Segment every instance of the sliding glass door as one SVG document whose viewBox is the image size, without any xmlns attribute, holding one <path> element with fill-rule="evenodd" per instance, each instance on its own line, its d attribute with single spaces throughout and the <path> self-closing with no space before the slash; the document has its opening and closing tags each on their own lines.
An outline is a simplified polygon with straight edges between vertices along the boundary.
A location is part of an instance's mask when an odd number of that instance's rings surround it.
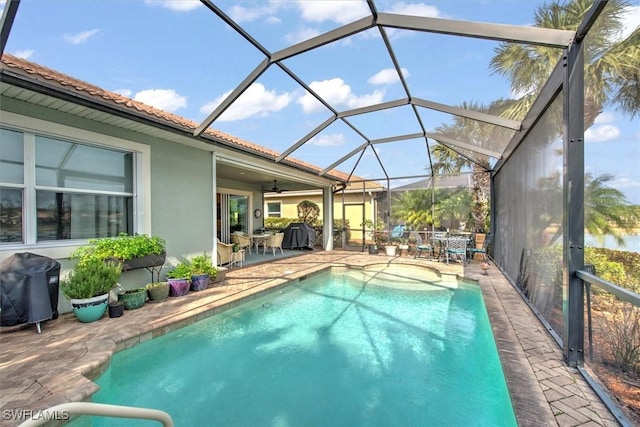
<svg viewBox="0 0 640 427">
<path fill-rule="evenodd" d="M 250 196 L 247 194 L 235 194 L 241 192 L 236 192 L 232 190 L 225 190 L 225 192 L 217 193 L 216 197 L 217 205 L 217 236 L 222 242 L 229 243 L 230 239 L 230 234 L 234 232 L 239 231 L 250 234 L 250 219 L 249 215 L 250 209 Z"/>
</svg>

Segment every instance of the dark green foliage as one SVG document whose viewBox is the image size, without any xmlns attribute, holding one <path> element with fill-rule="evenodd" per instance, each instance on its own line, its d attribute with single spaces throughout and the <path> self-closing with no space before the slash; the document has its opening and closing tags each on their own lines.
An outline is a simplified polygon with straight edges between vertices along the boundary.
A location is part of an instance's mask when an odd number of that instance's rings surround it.
<svg viewBox="0 0 640 427">
<path fill-rule="evenodd" d="M 89 259 L 82 263 L 78 263 L 74 269 L 65 280 L 61 280 L 61 291 L 70 299 L 82 299 L 102 295 L 109 292 L 116 284 L 121 274 L 121 267 L 119 263 L 115 262 L 106 262 L 96 259 Z"/>
</svg>

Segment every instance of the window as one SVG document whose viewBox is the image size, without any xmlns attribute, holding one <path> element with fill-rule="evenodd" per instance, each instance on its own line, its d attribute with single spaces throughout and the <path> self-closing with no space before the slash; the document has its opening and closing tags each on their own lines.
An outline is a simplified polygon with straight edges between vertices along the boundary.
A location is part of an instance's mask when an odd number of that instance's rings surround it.
<svg viewBox="0 0 640 427">
<path fill-rule="evenodd" d="M 0 236 L 0 243 L 30 243 L 115 236 L 121 232 L 134 233 L 134 197 L 134 152 L 112 148 L 101 147 L 36 134 L 5 129 L 0 129 Z"/>
<path fill-rule="evenodd" d="M 5 129 L 0 129 L 0 235 L 0 243 L 10 242 L 15 243 L 23 243 L 23 199 L 24 177 L 24 146 L 22 133 Z"/>
<path fill-rule="evenodd" d="M 267 216 L 270 217 L 281 217 L 281 202 L 268 202 L 267 205 Z"/>
</svg>

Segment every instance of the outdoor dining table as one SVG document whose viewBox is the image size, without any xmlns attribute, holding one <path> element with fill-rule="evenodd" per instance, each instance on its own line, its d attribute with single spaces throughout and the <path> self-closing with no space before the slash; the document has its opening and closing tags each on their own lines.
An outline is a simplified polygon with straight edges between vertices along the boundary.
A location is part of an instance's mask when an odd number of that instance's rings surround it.
<svg viewBox="0 0 640 427">
<path fill-rule="evenodd" d="M 444 235 L 440 235 L 435 233 L 429 238 L 432 242 L 432 246 L 435 253 L 437 243 L 438 247 L 438 258 L 440 261 L 443 257 L 447 264 L 449 264 L 449 250 L 450 242 L 455 241 L 464 241 L 466 249 L 472 240 L 470 236 L 464 235 L 456 235 L 452 236 Z M 466 261 L 467 254 L 465 249 L 464 260 Z"/>
<path fill-rule="evenodd" d="M 268 238 L 272 236 L 272 234 L 266 233 L 264 234 L 253 234 L 251 235 L 252 241 L 256 251 L 256 253 L 258 253 L 258 249 L 261 243 L 264 245 L 264 243 Z"/>
</svg>

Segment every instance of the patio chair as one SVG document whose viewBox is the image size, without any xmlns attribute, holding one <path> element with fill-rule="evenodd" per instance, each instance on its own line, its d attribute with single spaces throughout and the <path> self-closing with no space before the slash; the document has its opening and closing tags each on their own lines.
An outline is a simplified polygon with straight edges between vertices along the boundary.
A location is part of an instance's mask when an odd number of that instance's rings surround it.
<svg viewBox="0 0 640 427">
<path fill-rule="evenodd" d="M 463 265 L 466 264 L 467 250 L 468 243 L 468 239 L 464 237 L 451 237 L 447 239 L 446 255 L 447 253 L 447 263 L 450 256 L 455 256 L 456 259 L 462 261 Z"/>
<path fill-rule="evenodd" d="M 420 234 L 421 233 L 415 232 L 411 232 L 410 235 L 410 239 L 413 239 L 412 238 L 416 240 L 416 252 L 413 259 L 418 258 L 419 258 L 422 252 L 422 251 L 426 251 L 431 253 L 431 254 L 433 258 L 433 248 L 431 245 L 427 244 L 424 243 Z"/>
<path fill-rule="evenodd" d="M 248 250 L 249 254 L 252 254 L 251 249 L 252 245 L 252 241 L 251 237 L 247 236 L 238 232 L 236 232 L 231 234 L 231 242 L 239 245 L 240 249 L 244 249 Z"/>
<path fill-rule="evenodd" d="M 468 248 L 469 258 L 469 259 L 473 259 L 476 253 L 477 254 L 482 254 L 484 262 L 488 264 L 488 248 L 490 244 L 490 239 L 491 235 L 487 234 L 481 248 L 477 248 L 473 247 Z"/>
<path fill-rule="evenodd" d="M 218 261 L 217 265 L 220 266 L 227 264 L 231 261 L 232 254 L 233 250 L 233 244 L 228 244 L 224 243 L 217 239 L 217 261 Z"/>
<path fill-rule="evenodd" d="M 274 257 L 277 249 L 280 249 L 283 256 L 284 254 L 282 247 L 284 233 L 278 233 L 271 236 L 264 241 L 264 245 L 263 256 L 266 252 L 267 248 L 270 248 L 273 252 Z"/>
</svg>

